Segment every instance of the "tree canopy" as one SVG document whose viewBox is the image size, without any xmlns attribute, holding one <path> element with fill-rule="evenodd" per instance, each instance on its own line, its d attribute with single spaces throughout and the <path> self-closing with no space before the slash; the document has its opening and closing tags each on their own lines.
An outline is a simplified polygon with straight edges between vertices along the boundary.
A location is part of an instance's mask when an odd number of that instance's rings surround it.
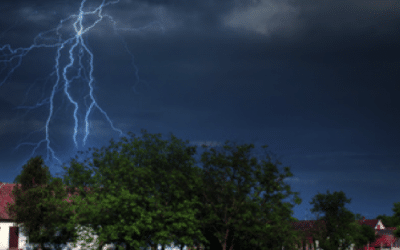
<svg viewBox="0 0 400 250">
<path fill-rule="evenodd" d="M 69 231 L 61 225 L 66 222 L 68 215 L 64 214 L 58 205 L 58 201 L 65 199 L 67 195 L 61 179 L 51 177 L 48 167 L 43 165 L 43 159 L 39 156 L 29 160 L 27 164 L 23 166 L 22 173 L 14 180 L 21 185 L 16 185 L 13 190 L 14 200 L 14 204 L 8 204 L 8 213 L 15 222 L 22 225 L 22 232 L 29 237 L 29 242 L 39 244 L 43 250 L 49 246 L 53 248 L 59 249 L 69 241 L 73 239 L 76 235 L 74 231 Z"/>
<path fill-rule="evenodd" d="M 212 250 L 277 249 L 293 249 L 300 239 L 300 234 L 292 228 L 290 222 L 294 221 L 292 208 L 293 203 L 281 201 L 294 194 L 294 204 L 301 204 L 298 192 L 292 192 L 289 186 L 283 183 L 285 178 L 293 176 L 288 167 L 284 168 L 284 174 L 278 172 L 279 161 L 273 163 L 269 156 L 261 160 L 250 156 L 254 144 L 232 145 L 227 140 L 221 152 L 203 145 L 206 150 L 201 156 L 202 169 L 193 158 L 197 147 L 191 146 L 171 134 L 169 140 L 162 140 L 160 134 L 150 134 L 143 130 L 141 139 L 130 133 L 130 140 L 124 137 L 116 145 L 112 139 L 110 145 L 94 152 L 91 157 L 82 162 L 72 159 L 69 167 L 64 166 L 65 173 L 62 180 L 69 193 L 78 189 L 79 195 L 71 197 L 72 203 L 68 204 L 60 199 L 48 195 L 46 201 L 55 207 L 64 209 L 56 213 L 61 217 L 69 219 L 58 225 L 70 232 L 75 232 L 77 224 L 90 229 L 98 236 L 96 248 L 100 248 L 105 244 L 114 243 L 120 248 L 137 249 L 158 244 L 167 245 L 173 242 L 183 245 L 191 246 L 201 244 Z M 94 239 L 88 234 L 81 234 L 76 238 L 71 239 L 75 242 L 83 240 L 89 243 Z"/>
<path fill-rule="evenodd" d="M 65 166 L 63 178 L 53 178 L 40 157 L 32 158 L 13 182 L 21 183 L 21 188 L 15 189 L 16 203 L 9 207 L 9 212 L 18 223 L 23 223 L 31 241 L 40 245 L 45 250 L 45 242 L 57 248 L 68 242 L 86 241 L 83 247 L 93 249 L 93 234 L 78 234 L 87 229 L 98 236 L 95 248 L 101 249 L 105 244 L 113 243 L 121 249 L 137 249 L 150 246 L 155 249 L 159 243 L 164 247 L 174 242 L 181 246 L 203 245 L 208 250 L 240 250 L 293 249 L 305 243 L 307 237 L 312 236 L 314 240 L 319 240 L 319 247 L 328 250 L 351 246 L 360 247 L 376 240 L 374 230 L 369 227 L 355 222 L 361 215 L 355 215 L 343 206 L 351 201 L 342 191 L 316 195 L 310 204 L 314 206 L 312 212 L 323 212 L 325 216 L 317 218 L 315 228 L 307 232 L 296 231 L 290 223 L 298 220 L 292 217 L 294 204 L 302 203 L 297 192 L 292 192 L 289 185 L 284 184 L 283 179 L 294 176 L 286 166 L 283 174 L 278 171 L 279 160 L 273 163 L 267 154 L 266 160 L 251 157 L 254 144 L 233 145 L 227 140 L 222 148 L 202 146 L 205 150 L 199 163 L 194 158 L 197 148 L 171 135 L 168 140 L 161 139 L 161 134 L 150 134 L 143 130 L 141 139 L 130 132 L 130 140 L 124 137 L 116 145 L 112 139 L 110 146 L 94 150 L 92 157 L 82 162 L 72 159 L 69 167 Z M 400 212 L 400 203 L 394 205 L 395 216 L 381 218 L 397 225 Z M 73 193 L 77 190 L 79 195 L 70 197 L 71 203 L 66 202 L 67 192 Z M 281 200 L 294 195 L 292 203 Z"/>
<path fill-rule="evenodd" d="M 196 196 L 187 198 L 183 194 L 201 186 L 201 179 L 191 170 L 194 160 L 192 156 L 195 152 L 194 147 L 190 147 L 172 135 L 170 141 L 160 140 L 160 134 L 152 135 L 143 131 L 143 138 L 137 138 L 133 135 L 130 141 L 125 138 L 116 145 L 111 139 L 111 145 L 106 149 L 102 148 L 103 152 L 93 154 L 93 163 L 88 164 L 94 169 L 85 168 L 81 163 L 73 161 L 64 179 L 65 183 L 69 186 L 82 188 L 82 184 L 88 184 L 95 192 L 86 193 L 84 201 L 81 196 L 74 198 L 75 204 L 70 208 L 77 212 L 69 222 L 69 228 L 76 224 L 90 226 L 99 237 L 100 242 L 107 243 L 115 243 L 120 247 L 124 246 L 128 249 L 136 249 L 157 243 L 170 244 L 174 239 L 188 245 L 193 245 L 193 237 L 205 240 L 197 226 L 199 222 L 194 217 L 198 210 L 192 208 L 196 204 L 201 205 Z M 169 238 L 172 236 L 181 236 L 178 238 Z M 85 179 L 89 175 L 91 180 Z M 179 232 L 185 232 L 184 236 Z"/>
<path fill-rule="evenodd" d="M 287 237 L 298 233 L 292 230 L 290 223 L 293 205 L 281 201 L 294 193 L 294 202 L 299 205 L 301 201 L 296 192 L 291 192 L 290 187 L 283 184 L 283 179 L 292 176 L 287 166 L 284 174 L 280 174 L 277 168 L 278 162 L 274 164 L 268 156 L 268 161 L 262 160 L 260 164 L 257 158 L 249 156 L 255 145 L 249 144 L 230 146 L 228 140 L 223 147 L 223 152 L 218 152 L 214 147 L 203 153 L 201 159 L 203 166 L 203 179 L 204 187 L 197 195 L 202 198 L 202 204 L 207 204 L 207 211 L 213 217 L 212 222 L 209 226 L 218 240 L 223 250 L 232 250 L 239 240 L 248 247 L 264 249 L 281 249 L 282 244 L 287 246 L 295 244 L 294 237 Z M 253 188 L 253 195 L 248 196 Z M 260 192 L 265 192 L 261 199 Z M 202 147 L 209 149 L 206 145 Z M 232 232 L 237 232 L 235 236 Z"/>
<path fill-rule="evenodd" d="M 395 229 L 394 234 L 395 237 L 400 238 L 400 202 L 396 202 L 398 203 L 394 203 L 393 206 L 392 210 L 394 213 L 392 216 L 382 215 L 377 216 L 376 219 L 380 219 L 385 226 L 386 227 L 396 227 L 396 231 Z"/>
<path fill-rule="evenodd" d="M 350 203 L 352 199 L 348 199 L 343 191 L 330 193 L 328 189 L 327 194 L 317 194 L 310 203 L 313 207 L 312 212 L 323 212 L 326 216 L 321 217 L 321 221 L 324 221 L 325 225 L 325 229 L 319 235 L 315 235 L 315 239 L 319 240 L 319 246 L 323 249 L 329 250 L 338 249 L 338 247 L 342 247 L 344 249 L 351 246 L 351 244 L 355 244 L 356 247 L 360 247 L 364 246 L 369 242 L 375 241 L 375 233 L 373 229 L 365 225 L 361 225 L 355 220 L 361 217 L 359 214 L 355 215 L 350 211 L 344 207 L 346 203 Z"/>
</svg>

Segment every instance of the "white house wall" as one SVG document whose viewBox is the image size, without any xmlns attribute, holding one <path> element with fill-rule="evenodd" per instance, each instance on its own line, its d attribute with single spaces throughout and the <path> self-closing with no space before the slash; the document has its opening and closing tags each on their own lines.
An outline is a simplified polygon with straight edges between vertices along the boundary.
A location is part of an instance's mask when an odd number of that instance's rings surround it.
<svg viewBox="0 0 400 250">
<path fill-rule="evenodd" d="M 0 222 L 0 248 L 1 250 L 6 249 L 8 249 L 9 235 L 9 227 L 13 226 L 13 223 Z"/>
<path fill-rule="evenodd" d="M 381 221 L 380 219 L 374 229 L 377 230 L 378 228 L 378 226 L 380 226 L 379 229 L 381 230 L 385 229 L 385 228 L 382 222 Z"/>
<path fill-rule="evenodd" d="M 9 248 L 9 228 L 17 226 L 18 225 L 12 222 L 0 222 L 0 250 L 5 250 Z M 25 248 L 27 240 L 26 236 L 19 230 L 18 247 L 20 249 Z"/>
</svg>

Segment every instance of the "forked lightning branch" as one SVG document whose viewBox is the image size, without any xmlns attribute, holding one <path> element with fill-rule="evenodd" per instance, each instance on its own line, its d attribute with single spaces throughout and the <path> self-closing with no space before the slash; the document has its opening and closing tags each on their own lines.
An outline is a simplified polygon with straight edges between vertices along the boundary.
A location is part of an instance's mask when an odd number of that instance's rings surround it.
<svg viewBox="0 0 400 250">
<path fill-rule="evenodd" d="M 78 142 L 77 137 L 79 126 L 78 112 L 81 108 L 85 110 L 84 121 L 84 137 L 82 141 L 84 147 L 90 133 L 89 120 L 91 112 L 96 108 L 104 115 L 113 130 L 118 132 L 122 136 L 126 136 L 120 129 L 116 128 L 108 115 L 99 105 L 94 95 L 94 68 L 93 63 L 95 55 L 94 55 L 85 41 L 84 35 L 88 35 L 91 30 L 103 20 L 110 22 L 116 34 L 121 38 L 127 51 L 132 59 L 132 65 L 135 71 L 135 79 L 133 82 L 133 91 L 139 82 L 138 70 L 134 63 L 132 54 L 129 50 L 125 41 L 118 32 L 118 30 L 131 31 L 138 31 L 152 27 L 156 24 L 162 29 L 161 24 L 157 21 L 151 23 L 144 27 L 132 29 L 130 28 L 118 28 L 115 21 L 112 16 L 103 13 L 103 9 L 110 5 L 118 4 L 119 0 L 107 2 L 103 0 L 101 4 L 93 10 L 84 10 L 86 0 L 82 0 L 78 13 L 61 20 L 56 28 L 40 33 L 35 37 L 33 42 L 28 48 L 13 48 L 11 44 L 0 45 L 0 69 L 0 87 L 5 84 L 13 84 L 10 80 L 11 74 L 18 74 L 18 68 L 26 55 L 31 51 L 37 48 L 57 48 L 54 60 L 54 70 L 48 77 L 56 75 L 56 79 L 51 88 L 51 92 L 50 96 L 44 98 L 35 105 L 31 106 L 21 106 L 17 108 L 32 110 L 45 105 L 48 106 L 49 110 L 45 125 L 41 130 L 45 130 L 45 138 L 38 142 L 23 142 L 16 146 L 15 150 L 24 145 L 33 146 L 31 158 L 41 145 L 45 144 L 47 155 L 46 162 L 51 157 L 61 163 L 59 159 L 52 148 L 51 139 L 49 135 L 50 123 L 55 115 L 55 94 L 62 91 L 62 98 L 66 98 L 73 105 L 74 111 L 72 116 L 74 123 L 74 128 L 72 138 L 76 148 L 78 148 Z M 90 93 L 86 93 L 85 100 L 90 99 L 89 103 L 83 106 L 78 103 L 77 99 L 72 97 L 70 88 L 72 81 L 82 80 L 88 87 Z M 62 51 L 67 51 L 68 55 L 67 64 L 62 65 L 60 60 Z M 69 38 L 63 39 L 61 33 L 62 29 L 71 29 Z M 85 20 L 91 18 L 95 18 L 91 25 L 84 25 Z M 74 72 L 74 63 L 79 65 L 77 73 L 71 77 L 71 72 Z M 85 64 L 82 59 L 84 55 L 89 57 L 89 61 Z M 86 65 L 89 70 L 84 70 Z"/>
</svg>

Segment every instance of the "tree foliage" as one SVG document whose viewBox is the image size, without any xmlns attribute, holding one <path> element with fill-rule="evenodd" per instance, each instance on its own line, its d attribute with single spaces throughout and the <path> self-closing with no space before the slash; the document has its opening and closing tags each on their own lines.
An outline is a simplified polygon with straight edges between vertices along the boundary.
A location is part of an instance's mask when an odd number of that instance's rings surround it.
<svg viewBox="0 0 400 250">
<path fill-rule="evenodd" d="M 31 159 L 24 165 L 21 174 L 16 178 L 15 182 L 20 183 L 13 188 L 14 203 L 7 206 L 10 217 L 18 224 L 22 225 L 22 232 L 29 237 L 29 242 L 39 244 L 43 250 L 49 245 L 53 248 L 59 249 L 63 245 L 76 236 L 73 231 L 69 231 L 61 225 L 66 222 L 68 215 L 61 212 L 62 208 L 58 205 L 58 201 L 65 199 L 67 195 L 62 183 L 62 179 L 52 178 L 47 166 L 43 166 L 43 159 L 39 156 Z"/>
<path fill-rule="evenodd" d="M 396 229 L 394 232 L 394 236 L 398 238 L 400 238 L 400 202 L 396 202 L 398 203 L 394 203 L 393 206 L 392 211 L 395 213 L 391 216 L 383 215 L 376 216 L 378 217 L 375 218 L 381 220 L 385 227 L 396 227 Z"/>
<path fill-rule="evenodd" d="M 39 157 L 32 158 L 27 162 L 29 163 L 25 165 L 24 164 L 23 169 L 19 175 L 14 179 L 14 183 L 22 184 L 23 182 L 23 189 L 24 191 L 33 187 L 37 187 L 39 185 L 44 184 L 48 184 L 53 178 L 47 166 L 42 167 L 43 161 L 43 160 L 40 155 Z"/>
<path fill-rule="evenodd" d="M 331 194 L 328 189 L 327 194 L 317 194 L 310 203 L 313 207 L 312 212 L 322 212 L 326 214 L 321 218 L 325 223 L 326 230 L 315 238 L 320 242 L 320 248 L 328 250 L 338 249 L 338 247 L 347 248 L 354 244 L 358 247 L 365 246 L 369 242 L 375 241 L 375 233 L 373 229 L 364 225 L 362 226 L 355 220 L 361 217 L 359 214 L 355 215 L 350 211 L 344 207 L 346 203 L 350 203 L 352 199 L 347 199 L 345 193 L 342 191 Z"/>
<path fill-rule="evenodd" d="M 293 239 L 287 236 L 295 233 L 291 228 L 289 222 L 292 212 L 293 205 L 289 203 L 283 203 L 282 200 L 293 194 L 295 195 L 295 203 L 300 205 L 301 201 L 296 192 L 291 192 L 289 186 L 283 183 L 284 178 L 292 176 L 287 166 L 284 173 L 280 175 L 276 165 L 281 163 L 272 163 L 268 155 L 268 161 L 262 160 L 260 164 L 257 158 L 248 156 L 255 145 L 247 144 L 236 146 L 230 146 L 228 140 L 223 147 L 224 151 L 219 153 L 214 147 L 203 153 L 201 159 L 205 176 L 203 181 L 208 189 L 201 190 L 202 203 L 207 204 L 214 221 L 211 226 L 223 250 L 233 250 L 238 237 L 243 244 L 247 238 L 246 247 L 258 247 L 262 249 L 268 249 L 281 248 L 283 244 L 287 245 L 294 244 Z M 249 199 L 251 189 L 255 190 Z M 260 192 L 265 192 L 261 199 Z M 231 233 L 233 237 L 230 242 L 229 238 Z M 234 230 L 238 235 L 232 234 Z M 276 241 L 279 236 L 281 241 Z"/>
<path fill-rule="evenodd" d="M 195 218 L 197 210 L 192 208 L 196 204 L 201 205 L 196 197 L 184 198 L 183 193 L 200 187 L 201 178 L 193 174 L 192 167 L 194 160 L 192 156 L 195 152 L 195 147 L 189 147 L 172 135 L 170 141 L 160 140 L 160 134 L 152 135 L 142 130 L 143 138 L 137 138 L 133 135 L 129 143 L 125 137 L 116 145 L 111 139 L 111 145 L 100 153 L 93 153 L 93 163 L 88 163 L 93 169 L 86 168 L 76 161 L 72 162 L 73 167 L 67 169 L 68 175 L 64 179 L 66 184 L 80 188 L 85 195 L 85 199 L 80 196 L 74 199 L 75 203 L 71 207 L 76 213 L 68 223 L 70 228 L 77 224 L 90 226 L 99 237 L 100 242 L 107 243 L 116 243 L 119 247 L 124 246 L 134 249 L 151 245 L 155 243 L 169 244 L 174 240 L 189 245 L 193 244 L 193 238 L 204 239 L 197 227 L 199 223 Z M 82 188 L 82 184 L 87 184 L 94 187 L 95 192 L 85 193 Z M 83 178 L 91 176 L 91 181 Z M 178 237 L 170 239 L 171 236 Z"/>
<path fill-rule="evenodd" d="M 354 248 L 356 249 L 360 249 L 367 245 L 369 243 L 376 241 L 377 236 L 376 238 L 375 230 L 369 226 L 367 225 L 361 225 L 357 222 L 354 222 L 352 226 L 354 234 L 352 235 L 354 244 L 355 244 Z"/>
<path fill-rule="evenodd" d="M 79 195 L 72 197 L 73 202 L 63 210 L 63 214 L 71 214 L 70 219 L 62 225 L 72 232 L 79 225 L 91 228 L 98 237 L 98 248 L 105 244 L 114 243 L 120 248 L 133 249 L 150 246 L 154 247 L 158 244 L 167 245 L 174 242 L 182 246 L 204 245 L 208 250 L 281 249 L 292 249 L 299 242 L 300 234 L 292 228 L 290 222 L 294 221 L 292 208 L 293 204 L 281 201 L 294 194 L 294 204 L 301 204 L 301 199 L 282 181 L 286 178 L 293 176 L 288 167 L 284 168 L 284 174 L 279 174 L 277 166 L 280 162 L 273 163 L 268 155 L 267 161 L 248 156 L 255 145 L 249 144 L 230 146 L 228 140 L 223 147 L 224 152 L 219 152 L 214 148 L 208 149 L 201 156 L 202 168 L 197 167 L 193 157 L 197 148 L 188 146 L 188 140 L 184 143 L 172 135 L 169 140 L 162 140 L 159 134 L 151 135 L 142 129 L 142 137 L 138 138 L 130 133 L 131 139 L 123 138 L 116 145 L 112 139 L 109 148 L 95 149 L 92 159 L 87 159 L 82 163 L 73 159 L 68 167 L 63 167 L 66 171 L 63 181 L 70 191 L 79 190 Z M 89 234 L 79 236 L 74 242 L 81 240 L 92 243 L 93 239 Z M 64 202 L 48 199 L 62 207 Z"/>
<path fill-rule="evenodd" d="M 302 200 L 282 180 L 293 176 L 288 167 L 284 168 L 284 174 L 280 174 L 277 167 L 281 162 L 273 163 L 267 154 L 266 161 L 250 157 L 254 144 L 232 145 L 226 141 L 222 151 L 204 146 L 205 151 L 201 156 L 202 169 L 198 167 L 193 157 L 197 149 L 171 135 L 170 140 L 162 140 L 160 134 L 149 134 L 143 129 L 141 139 L 130 133 L 132 139 L 123 138 L 116 145 L 112 139 L 109 148 L 95 149 L 91 159 L 80 162 L 72 160 L 62 179 L 53 178 L 40 157 L 32 158 L 13 182 L 21 184 L 21 188 L 16 188 L 13 192 L 16 198 L 14 205 L 9 206 L 9 213 L 17 223 L 22 223 L 31 242 L 38 243 L 44 250 L 46 242 L 56 248 L 67 242 L 76 242 L 83 240 L 89 243 L 94 240 L 91 234 L 77 234 L 88 228 L 99 237 L 95 248 L 101 249 L 103 245 L 113 243 L 120 248 L 137 249 L 150 246 L 155 249 L 158 244 L 169 245 L 173 242 L 181 246 L 203 245 L 208 250 L 237 250 L 294 249 L 300 245 L 305 245 L 308 236 L 319 241 L 319 247 L 326 250 L 350 247 L 352 243 L 357 248 L 375 240 L 375 231 L 367 225 L 359 225 L 355 220 L 362 219 L 360 214 L 355 215 L 343 206 L 351 201 L 342 191 L 316 195 L 310 204 L 314 205 L 313 212 L 323 212 L 326 216 L 318 217 L 314 228 L 305 232 L 294 230 L 290 222 L 299 221 L 292 217 L 294 205 L 282 200 L 294 194 L 294 204 L 300 204 Z M 395 203 L 394 216 L 378 216 L 386 227 L 400 225 L 400 203 Z M 72 203 L 65 202 L 67 192 L 72 193 L 78 190 L 79 195 L 71 197 Z M 82 245 L 92 250 L 93 245 Z M 396 237 L 400 237 L 400 231 L 396 230 Z"/>
</svg>

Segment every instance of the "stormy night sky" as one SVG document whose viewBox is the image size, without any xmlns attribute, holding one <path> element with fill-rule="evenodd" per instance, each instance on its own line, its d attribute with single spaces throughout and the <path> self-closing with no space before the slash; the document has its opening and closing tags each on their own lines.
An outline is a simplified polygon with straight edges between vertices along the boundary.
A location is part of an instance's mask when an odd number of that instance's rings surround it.
<svg viewBox="0 0 400 250">
<path fill-rule="evenodd" d="M 295 207 L 293 216 L 301 220 L 312 218 L 310 201 L 318 193 L 342 191 L 353 201 L 345 207 L 370 219 L 382 214 L 392 215 L 393 202 L 400 202 L 399 186 L 400 166 L 399 126 L 400 120 L 399 81 L 400 3 L 396 1 L 349 0 L 345 1 L 293 0 L 123 0 L 110 2 L 101 7 L 102 1 L 86 0 L 81 9 L 81 1 L 61 0 L 54 1 L 2 0 L 0 6 L 0 181 L 11 183 L 31 157 L 41 155 L 53 175 L 62 172 L 61 163 L 66 163 L 81 151 L 108 146 L 111 138 L 116 142 L 130 131 L 140 136 L 140 130 L 145 129 L 150 133 L 161 133 L 167 139 L 170 132 L 194 145 L 206 144 L 218 146 L 229 140 L 240 144 L 253 143 L 256 147 L 254 155 L 262 158 L 261 145 L 269 145 L 268 150 L 283 164 L 278 167 L 283 174 L 283 167 L 289 166 L 294 176 L 284 180 L 304 201 Z"/>
</svg>

